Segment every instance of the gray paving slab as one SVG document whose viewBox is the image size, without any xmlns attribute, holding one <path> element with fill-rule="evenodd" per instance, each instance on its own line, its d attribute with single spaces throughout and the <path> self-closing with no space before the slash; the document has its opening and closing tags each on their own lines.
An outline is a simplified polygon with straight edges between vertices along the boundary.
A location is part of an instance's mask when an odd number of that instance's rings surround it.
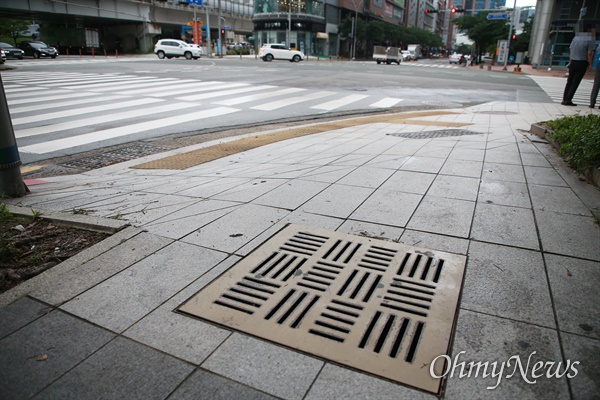
<svg viewBox="0 0 600 400">
<path fill-rule="evenodd" d="M 433 181 L 437 177 L 433 174 L 408 171 L 396 171 L 391 177 L 381 185 L 380 189 L 387 190 L 400 190 L 407 193 L 425 194 L 430 187 Z"/>
<path fill-rule="evenodd" d="M 353 212 L 373 193 L 374 189 L 354 186 L 349 186 L 341 184 L 333 184 L 324 190 L 316 195 L 305 204 L 301 206 L 301 210 L 305 212 L 324 215 L 341 218 L 346 218 Z"/>
<path fill-rule="evenodd" d="M 405 229 L 388 226 L 380 224 L 376 224 L 359 221 L 347 220 L 337 229 L 338 231 L 360 236 L 369 237 L 398 242 Z"/>
<path fill-rule="evenodd" d="M 525 173 L 529 184 L 533 184 L 555 186 L 567 186 L 567 185 L 563 178 L 557 172 L 554 168 L 550 168 L 531 166 L 524 166 Z"/>
<path fill-rule="evenodd" d="M 521 165 L 522 161 L 519 152 L 515 150 L 513 151 L 508 151 L 507 152 L 505 148 L 501 148 L 497 150 L 490 150 L 488 149 L 485 153 L 485 161 L 488 162 L 493 163 L 510 164 Z"/>
<path fill-rule="evenodd" d="M 561 373 L 569 364 L 570 368 L 567 369 L 568 376 L 571 377 L 570 382 L 574 400 L 596 399 L 600 397 L 600 369 L 598 369 L 598 354 L 600 354 L 600 341 L 566 333 L 562 333 L 561 337 L 566 361 L 562 364 Z"/>
<path fill-rule="evenodd" d="M 426 195 L 423 200 L 419 205 L 406 227 L 410 229 L 465 238 L 469 235 L 473 213 L 475 208 L 475 202 Z"/>
<path fill-rule="evenodd" d="M 480 180 L 476 178 L 462 177 L 442 175 L 438 175 L 428 191 L 428 195 L 453 199 L 468 200 L 473 201 L 477 200 L 479 184 Z"/>
<path fill-rule="evenodd" d="M 557 317 L 560 330 L 597 339 L 600 339 L 600 304 L 598 300 L 598 287 L 600 287 L 600 262 L 589 261 L 547 254 L 545 258 Z"/>
<path fill-rule="evenodd" d="M 539 210 L 536 213 L 536 218 L 540 233 L 541 240 L 544 251 L 559 254 L 583 258 L 600 261 L 600 227 L 592 217 L 579 216 Z"/>
<path fill-rule="evenodd" d="M 427 157 L 422 157 L 412 156 L 406 160 L 406 161 L 400 168 L 400 170 L 420 172 L 431 173 L 437 174 L 443 166 L 445 160 L 443 158 Z"/>
<path fill-rule="evenodd" d="M 532 377 L 531 372 L 533 365 L 539 362 L 562 362 L 562 356 L 556 331 L 538 326 L 469 311 L 460 310 L 451 357 L 454 370 L 446 368 L 448 378 L 446 389 L 445 399 L 458 400 L 479 398 L 492 399 L 562 399 L 566 400 L 570 398 L 566 378 L 546 378 L 545 375 L 536 379 Z M 525 370 L 528 360 L 531 364 L 526 375 L 527 381 L 521 374 L 517 364 L 517 356 Z M 485 362 L 488 366 L 486 378 L 483 378 Z M 468 367 L 471 362 L 475 363 L 475 367 Z M 476 363 L 482 363 L 481 367 L 477 367 Z"/>
<path fill-rule="evenodd" d="M 240 258 L 236 256 L 232 256 L 214 267 L 176 295 L 171 298 L 123 333 L 123 335 L 171 355 L 192 363 L 199 366 L 232 332 L 230 331 L 177 312 L 177 308 L 221 274 L 228 270 Z"/>
<path fill-rule="evenodd" d="M 3 308 L 0 308 L 0 321 L 3 321 L 0 325 L 0 340 L 35 320 L 47 314 L 51 311 L 51 307 L 29 298 L 23 298 Z"/>
<path fill-rule="evenodd" d="M 532 210 L 522 208 L 510 207 L 491 204 L 477 203 L 471 236 L 471 239 L 488 242 L 531 249 L 539 250 L 539 244 Z"/>
<path fill-rule="evenodd" d="M 550 294 L 546 278 L 542 256 L 539 252 L 477 242 L 472 242 L 468 254 L 468 260 L 463 287 L 461 307 L 470 310 L 520 321 L 545 326 L 549 328 L 556 329 Z"/>
<path fill-rule="evenodd" d="M 421 200 L 422 196 L 417 194 L 407 193 L 395 190 L 389 190 L 381 189 L 372 194 L 350 217 L 350 219 L 366 222 L 389 225 L 399 227 L 404 227 L 408 221 Z"/>
<path fill-rule="evenodd" d="M 118 337 L 113 341 L 78 365 L 39 394 L 36 399 L 151 399 L 161 400 L 167 397 L 193 370 L 193 366 L 127 339 Z"/>
<path fill-rule="evenodd" d="M 183 190 L 177 193 L 178 195 L 199 198 L 208 198 L 236 187 L 252 180 L 252 178 L 246 177 L 221 177 L 205 184 Z"/>
<path fill-rule="evenodd" d="M 107 280 L 106 280 L 61 306 L 65 310 L 113 331 L 122 332 L 182 289 L 201 276 L 207 271 L 225 258 L 225 254 L 208 249 L 180 242 L 175 242 Z"/>
<path fill-rule="evenodd" d="M 384 168 L 375 168 L 363 166 L 365 167 L 360 167 L 351 172 L 347 175 L 340 179 L 337 183 L 342 184 L 374 189 L 378 187 L 392 175 L 395 171 Z"/>
<path fill-rule="evenodd" d="M 304 400 L 356 399 L 399 400 L 419 400 L 423 399 L 432 400 L 436 400 L 435 396 L 386 381 L 364 374 L 330 364 L 326 364 L 309 391 Z"/>
<path fill-rule="evenodd" d="M 400 238 L 399 242 L 412 246 L 425 248 L 466 255 L 469 245 L 469 240 L 443 235 L 436 234 L 425 232 L 406 229 Z"/>
<path fill-rule="evenodd" d="M 120 215 L 120 218 L 129 221 L 136 226 L 142 226 L 149 223 L 171 214 L 179 210 L 190 206 L 202 200 L 186 196 L 172 195 L 164 195 L 149 203 L 142 207 L 137 207 L 126 211 Z"/>
<path fill-rule="evenodd" d="M 590 216 L 590 211 L 586 206 L 570 188 L 553 186 L 535 185 L 529 185 L 529 188 L 534 209 L 579 215 Z"/>
<path fill-rule="evenodd" d="M 275 207 L 290 210 L 294 210 L 329 186 L 327 183 L 306 181 L 302 180 L 292 180 L 276 188 L 252 201 L 253 204 Z"/>
<path fill-rule="evenodd" d="M 380 168 L 385 168 L 389 169 L 396 170 L 401 167 L 408 158 L 408 156 L 402 156 L 390 154 L 383 154 L 375 157 L 365 165 L 369 167 Z"/>
<path fill-rule="evenodd" d="M 534 147 L 532 151 L 525 151 L 521 150 L 521 156 L 523 166 L 547 167 L 551 167 L 550 163 L 545 156 L 538 152 Z"/>
<path fill-rule="evenodd" d="M 1 340 L 0 341 L 0 399 L 23 399 L 31 397 L 68 371 L 110 341 L 115 336 L 104 330 L 59 311 L 53 311 Z"/>
<path fill-rule="evenodd" d="M 58 305 L 67 301 L 140 261 L 170 244 L 172 240 L 142 232 L 138 235 L 128 240 L 123 240 L 121 244 L 102 254 L 82 264 L 75 269 L 55 280 L 51 284 L 45 285 L 31 294 L 31 296 L 53 305 Z"/>
<path fill-rule="evenodd" d="M 300 179 L 328 183 L 332 183 L 336 182 L 348 174 L 357 167 L 351 166 L 345 166 L 325 165 L 309 172 L 301 176 Z"/>
<path fill-rule="evenodd" d="M 526 208 L 531 208 L 531 204 L 530 197 L 527 185 L 524 183 L 486 179 L 482 179 L 479 189 L 478 201 L 484 203 L 508 206 Z"/>
<path fill-rule="evenodd" d="M 217 200 L 222 200 L 246 203 L 251 201 L 288 182 L 288 179 L 255 179 L 242 184 L 236 187 L 215 195 L 211 198 Z"/>
<path fill-rule="evenodd" d="M 246 204 L 201 229 L 194 232 L 182 239 L 184 242 L 191 243 L 229 253 L 232 253 L 245 245 L 289 214 L 289 211 L 275 208 L 251 204 Z"/>
<path fill-rule="evenodd" d="M 483 166 L 482 179 L 485 180 L 507 181 L 514 182 L 526 183 L 523 167 L 519 165 L 492 163 L 485 162 Z"/>
<path fill-rule="evenodd" d="M 479 178 L 481 175 L 483 166 L 483 162 L 477 161 L 459 160 L 451 159 L 447 159 L 439 173 L 444 175 L 461 176 Z"/>
<path fill-rule="evenodd" d="M 202 369 L 198 369 L 169 396 L 168 400 L 196 400 L 200 398 L 200 394 L 202 399 L 219 400 L 231 400 L 235 399 L 252 400 L 276 400 L 277 398 L 226 378 L 217 375 Z"/>
<path fill-rule="evenodd" d="M 286 399 L 303 399 L 324 364 L 322 361 L 313 358 L 245 335 L 235 333 L 226 340 L 201 366 L 206 369 L 228 378 L 242 383 L 272 395 Z"/>
<path fill-rule="evenodd" d="M 457 147 L 458 148 L 454 148 L 448 158 L 451 159 L 463 160 L 474 161 L 483 161 L 487 151 L 482 150 Z"/>
</svg>

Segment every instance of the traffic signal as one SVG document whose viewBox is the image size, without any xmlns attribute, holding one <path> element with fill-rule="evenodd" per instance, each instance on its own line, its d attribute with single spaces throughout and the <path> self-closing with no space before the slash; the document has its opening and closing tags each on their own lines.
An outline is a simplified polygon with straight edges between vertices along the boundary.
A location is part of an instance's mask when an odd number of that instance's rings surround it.
<svg viewBox="0 0 600 400">
<path fill-rule="evenodd" d="M 452 7 L 450 10 L 450 11 L 452 14 L 459 13 L 464 13 L 464 8 L 456 7 Z"/>
<path fill-rule="evenodd" d="M 453 14 L 457 12 L 457 9 L 453 7 L 454 8 L 451 8 L 450 12 Z"/>
<path fill-rule="evenodd" d="M 512 36 L 512 40 L 515 40 L 516 38 L 516 34 L 513 33 Z"/>
<path fill-rule="evenodd" d="M 225 35 L 225 29 L 221 29 L 221 35 Z"/>
<path fill-rule="evenodd" d="M 434 13 L 438 13 L 438 10 L 434 9 L 425 9 L 424 12 L 426 14 Z"/>
</svg>

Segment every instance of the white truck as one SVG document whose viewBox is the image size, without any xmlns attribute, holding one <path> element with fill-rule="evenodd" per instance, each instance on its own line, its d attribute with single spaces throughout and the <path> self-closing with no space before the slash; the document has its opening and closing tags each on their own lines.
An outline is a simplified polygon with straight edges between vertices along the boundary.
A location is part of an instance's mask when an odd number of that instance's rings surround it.
<svg viewBox="0 0 600 400">
<path fill-rule="evenodd" d="M 417 44 L 411 44 L 407 46 L 407 50 L 411 53 L 412 59 L 414 61 L 418 60 L 421 56 L 421 46 Z"/>
<path fill-rule="evenodd" d="M 375 59 L 378 64 L 385 63 L 389 65 L 394 62 L 399 65 L 401 62 L 402 56 L 398 48 L 396 47 L 374 46 L 373 59 Z"/>
</svg>

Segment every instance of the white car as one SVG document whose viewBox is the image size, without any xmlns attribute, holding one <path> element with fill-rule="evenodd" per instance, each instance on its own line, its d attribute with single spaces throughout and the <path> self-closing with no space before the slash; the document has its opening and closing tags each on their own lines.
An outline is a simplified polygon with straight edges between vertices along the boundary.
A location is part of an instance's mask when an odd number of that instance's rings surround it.
<svg viewBox="0 0 600 400">
<path fill-rule="evenodd" d="M 264 61 L 269 62 L 275 59 L 286 60 L 293 62 L 299 62 L 305 58 L 305 56 L 302 52 L 290 49 L 282 44 L 277 44 L 269 43 L 262 46 L 259 52 L 258 57 Z"/>
<path fill-rule="evenodd" d="M 406 50 L 402 50 L 401 52 L 402 56 L 402 61 L 411 61 L 412 57 L 412 55 L 410 51 Z"/>
<path fill-rule="evenodd" d="M 154 45 L 154 52 L 158 57 L 160 59 L 178 57 L 182 56 L 189 60 L 190 59 L 199 59 L 202 55 L 200 49 L 189 44 L 181 40 L 173 39 L 161 39 Z"/>
<path fill-rule="evenodd" d="M 462 54 L 454 53 L 449 58 L 449 63 L 452 64 L 459 64 L 461 61 Z"/>
</svg>

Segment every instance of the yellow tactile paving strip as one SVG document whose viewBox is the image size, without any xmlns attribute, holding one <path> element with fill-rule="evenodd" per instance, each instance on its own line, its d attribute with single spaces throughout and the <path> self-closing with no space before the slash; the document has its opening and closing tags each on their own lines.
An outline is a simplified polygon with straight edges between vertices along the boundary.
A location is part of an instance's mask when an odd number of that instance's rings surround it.
<svg viewBox="0 0 600 400">
<path fill-rule="evenodd" d="M 353 368 L 437 394 L 442 381 L 431 376 L 430 365 L 438 356 L 447 354 L 452 333 L 466 260 L 465 256 L 414 247 L 402 244 L 298 225 L 288 225 L 189 300 L 178 309 L 182 312 Z M 433 367 L 437 376 L 441 376 L 445 367 L 443 362 L 436 362 Z"/>
<path fill-rule="evenodd" d="M 318 133 L 340 129 L 353 126 L 376 123 L 387 123 L 432 126 L 459 127 L 470 125 L 469 123 L 464 123 L 422 120 L 416 120 L 411 118 L 459 114 L 454 112 L 436 111 L 426 111 L 422 112 L 416 112 L 351 119 L 289 129 L 239 139 L 160 159 L 130 167 L 137 169 L 163 169 L 182 170 L 230 155 L 246 151 L 273 143 L 285 140 Z"/>
</svg>

